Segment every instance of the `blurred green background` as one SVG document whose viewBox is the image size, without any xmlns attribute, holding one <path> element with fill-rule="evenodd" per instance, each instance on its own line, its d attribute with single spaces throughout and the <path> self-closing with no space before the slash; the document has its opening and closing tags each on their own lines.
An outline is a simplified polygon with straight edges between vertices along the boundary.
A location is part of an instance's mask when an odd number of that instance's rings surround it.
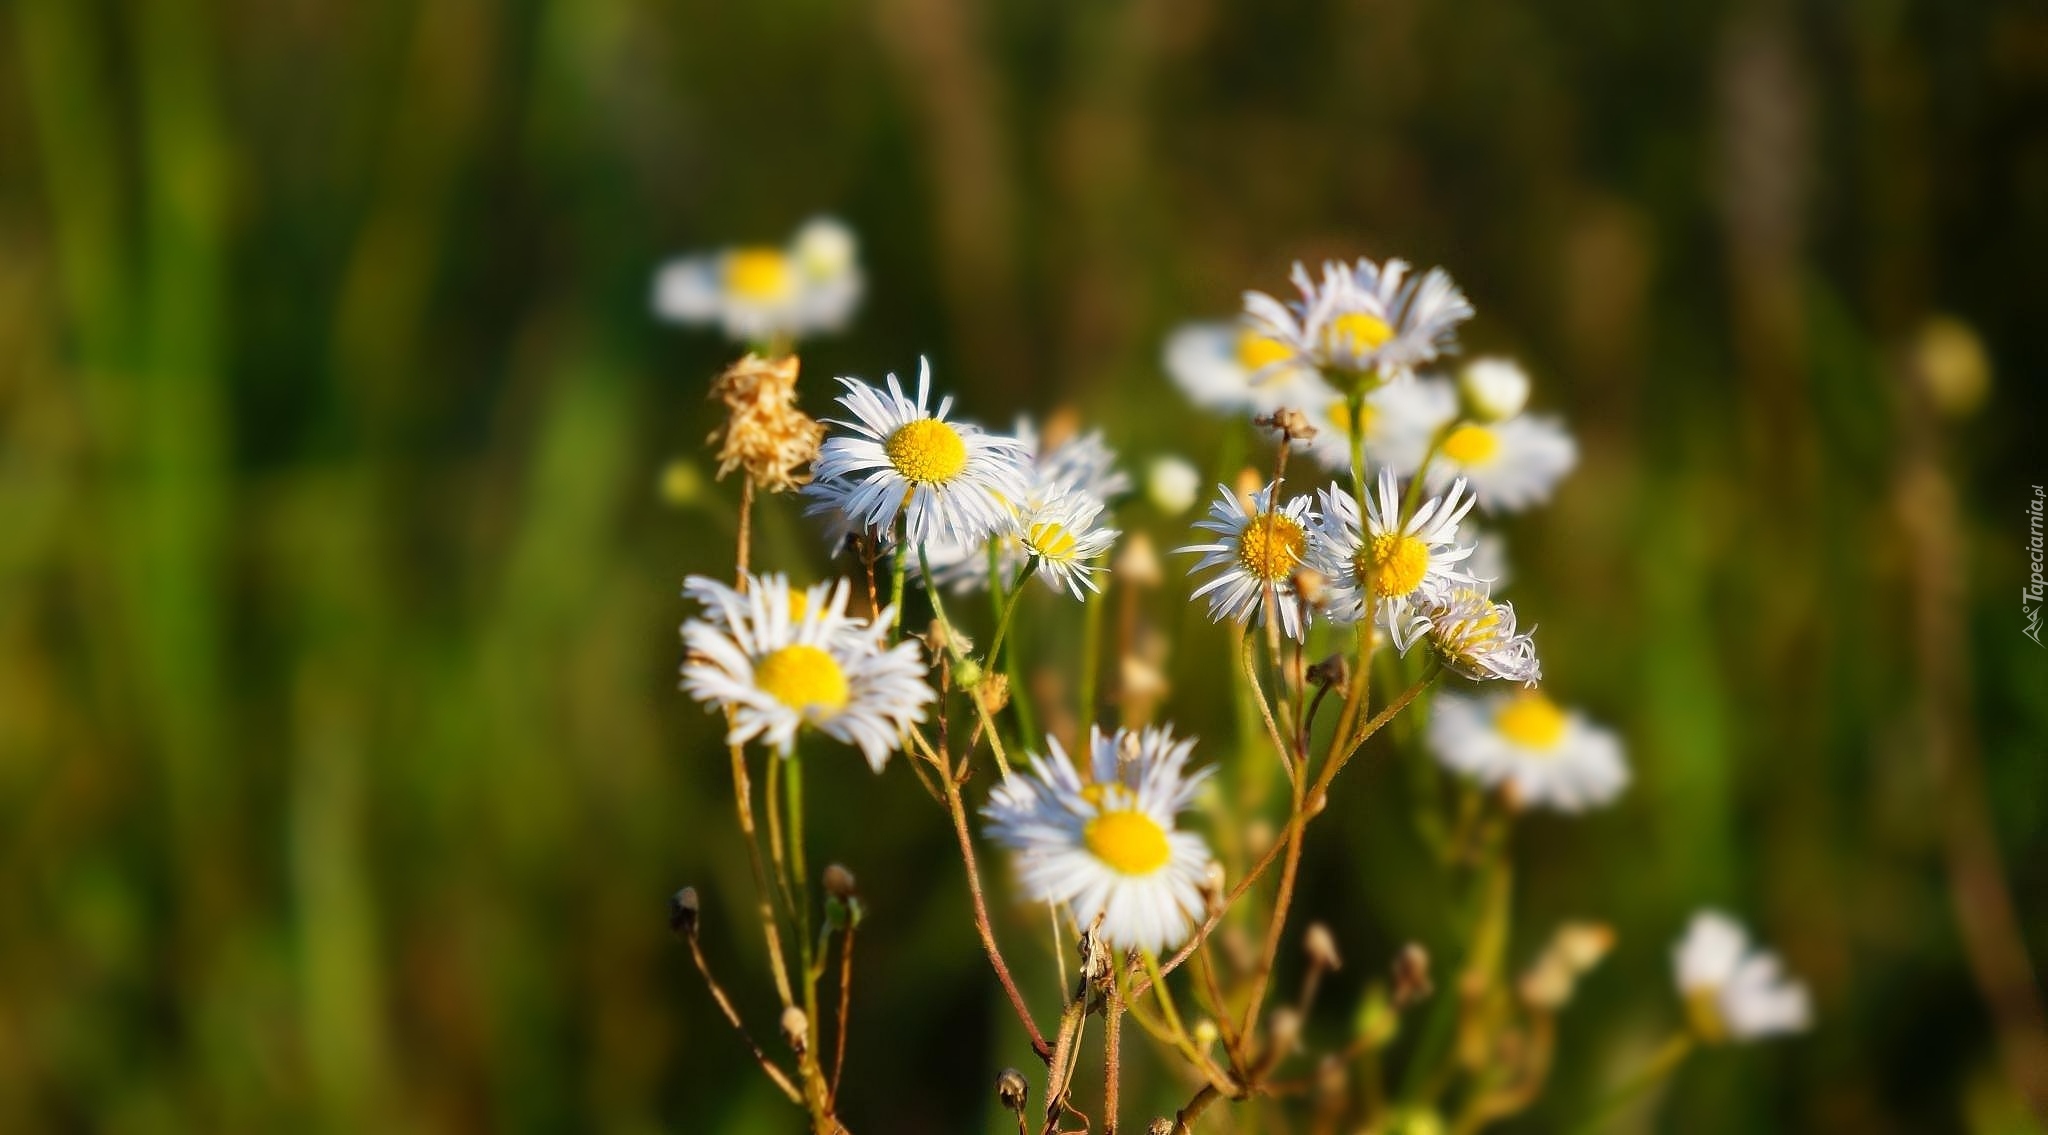
<svg viewBox="0 0 2048 1135">
<path fill-rule="evenodd" d="M 1563 916 L 1609 918 L 1621 944 L 1566 1020 L 1560 1074 L 1523 1132 L 1566 1125 L 1678 1021 L 1667 950 L 1696 904 L 1722 904 L 1758 928 L 1815 987 L 1819 1027 L 1806 1038 L 1699 1056 L 1642 1129 L 1674 1131 L 2028 1131 L 1994 1038 L 2025 1035 L 2048 925 L 2048 655 L 2021 635 L 2028 492 L 2048 476 L 2041 264 L 2048 253 L 2048 11 L 2033 3 L 1376 0 L 728 3 L 627 0 L 9 0 L 0 13 L 0 1130 L 797 1131 L 802 1122 L 751 1069 L 662 923 L 667 894 L 688 881 L 706 892 L 707 948 L 764 1037 L 775 1001 L 743 916 L 749 891 L 713 721 L 674 690 L 681 575 L 729 568 L 732 486 L 673 508 L 657 489 L 670 458 L 704 459 L 707 381 L 733 350 L 651 320 L 649 277 L 664 255 L 728 241 L 775 242 L 816 210 L 859 230 L 872 290 L 854 332 L 806 350 L 806 402 L 823 411 L 829 375 L 911 371 L 920 352 L 984 423 L 1072 404 L 1129 456 L 1214 453 L 1231 428 L 1188 411 L 1158 370 L 1159 338 L 1178 319 L 1232 312 L 1243 287 L 1280 288 L 1293 257 L 1393 255 L 1450 268 L 1480 309 L 1467 344 L 1519 355 L 1582 439 L 1583 461 L 1553 506 L 1510 524 L 1518 605 L 1537 622 L 1551 690 L 1626 734 L 1638 780 L 1614 809 L 1523 825 L 1519 959 Z M 868 894 L 844 1116 L 857 1132 L 982 1130 L 995 1071 L 1031 1061 L 977 950 L 946 825 L 904 769 L 814 759 L 812 862 L 846 861 Z M 1441 889 L 1399 813 L 1397 764 L 1378 760 L 1338 785 L 1358 820 L 1314 831 L 1304 909 L 1333 923 L 1352 965 L 1330 983 L 1331 1029 L 1399 942 L 1441 932 Z M 1151 612 L 1175 637 L 1173 719 L 1225 749 L 1237 732 L 1213 662 L 1221 642 L 1168 585 Z M 1937 312 L 1969 324 L 1994 369 L 1981 406 L 1913 346 Z M 761 561 L 816 577 L 820 546 L 788 500 L 763 505 Z M 1048 1015 L 1052 960 L 1037 920 L 1004 904 L 1001 932 Z M 1182 1097 L 1142 1062 L 1126 1118 Z M 1043 643 L 1071 634 L 1075 609 L 1040 598 Z M 1171 548 L 1186 525 L 1136 508 L 1127 519 Z M 1973 969 L 1972 921 L 2007 949 Z"/>
</svg>

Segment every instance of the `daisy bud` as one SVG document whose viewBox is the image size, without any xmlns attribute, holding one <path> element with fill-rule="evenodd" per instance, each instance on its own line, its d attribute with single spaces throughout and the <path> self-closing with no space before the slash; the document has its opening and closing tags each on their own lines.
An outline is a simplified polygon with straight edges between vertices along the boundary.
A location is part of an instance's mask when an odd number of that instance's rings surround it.
<svg viewBox="0 0 2048 1135">
<path fill-rule="evenodd" d="M 1514 417 L 1521 413 L 1527 402 L 1531 383 L 1525 371 L 1512 360 L 1497 358 L 1481 358 L 1468 363 L 1460 374 L 1459 386 L 1464 403 L 1471 416 L 1482 421 L 1500 421 Z"/>
<path fill-rule="evenodd" d="M 833 863 L 825 869 L 822 876 L 822 886 L 827 894 L 842 901 L 854 897 L 857 892 L 857 881 L 853 873 L 841 864 Z"/>
<path fill-rule="evenodd" d="M 972 690 L 983 684 L 987 676 L 982 666 L 976 661 L 970 658 L 963 658 L 953 666 L 952 677 L 955 684 L 963 690 Z"/>
<path fill-rule="evenodd" d="M 1341 970 L 1342 964 L 1332 932 L 1324 923 L 1314 922 L 1307 927 L 1304 937 L 1304 948 L 1313 966 L 1332 971 Z"/>
<path fill-rule="evenodd" d="M 694 887 L 684 887 L 673 895 L 669 904 L 669 923 L 671 931 L 680 938 L 694 939 L 698 932 L 700 906 L 698 894 Z"/>
<path fill-rule="evenodd" d="M 1291 1007 L 1282 1006 L 1273 1010 L 1268 1019 L 1268 1035 L 1271 1047 L 1270 1054 L 1275 1062 L 1294 1050 L 1299 1041 L 1302 1025 L 1301 1014 Z"/>
<path fill-rule="evenodd" d="M 787 492 L 809 481 L 809 471 L 799 472 L 817 457 L 826 428 L 796 407 L 794 390 L 800 363 L 794 355 L 771 361 L 751 353 L 733 364 L 713 382 L 710 394 L 727 406 L 727 422 L 707 439 L 718 446 L 719 479 L 739 467 L 756 488 L 772 493 Z"/>
<path fill-rule="evenodd" d="M 1177 457 L 1163 456 L 1152 461 L 1146 475 L 1146 492 L 1155 507 L 1168 516 L 1178 516 L 1193 506 L 1201 491 L 1201 474 L 1191 463 Z"/>
<path fill-rule="evenodd" d="M 792 1005 L 785 1009 L 780 1019 L 780 1025 L 785 1041 L 797 1055 L 802 1056 L 807 1049 L 808 1041 L 808 1019 L 802 1009 Z"/>
<path fill-rule="evenodd" d="M 1405 1009 L 1428 997 L 1433 991 L 1430 973 L 1430 961 L 1427 951 L 1418 943 L 1410 942 L 1402 947 L 1393 960 L 1391 971 L 1393 983 L 1392 1001 L 1395 1009 Z"/>
<path fill-rule="evenodd" d="M 1021 1114 L 1027 1106 L 1029 1097 L 1029 1083 L 1023 1074 L 1014 1068 L 1006 1068 L 999 1075 L 996 1082 L 996 1091 L 999 1102 L 1006 1110 Z"/>
<path fill-rule="evenodd" d="M 1227 880 L 1225 868 L 1220 861 L 1211 860 L 1205 870 L 1201 891 L 1206 911 L 1212 915 L 1222 910 L 1227 900 L 1226 884 Z"/>
<path fill-rule="evenodd" d="M 1212 1019 L 1202 1018 L 1194 1024 L 1191 1034 L 1191 1038 L 1199 1049 L 1206 1049 L 1216 1043 L 1220 1035 L 1218 1027 Z"/>
<path fill-rule="evenodd" d="M 1126 538 L 1114 564 L 1114 572 L 1119 579 L 1131 585 L 1141 587 L 1158 587 L 1163 581 L 1163 569 L 1152 543 L 1143 532 L 1132 534 Z"/>
</svg>

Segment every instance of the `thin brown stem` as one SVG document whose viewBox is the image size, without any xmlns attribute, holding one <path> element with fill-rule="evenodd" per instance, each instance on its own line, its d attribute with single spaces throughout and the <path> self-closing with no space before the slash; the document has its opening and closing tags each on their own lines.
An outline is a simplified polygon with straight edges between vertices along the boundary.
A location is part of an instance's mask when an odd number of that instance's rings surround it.
<svg viewBox="0 0 2048 1135">
<path fill-rule="evenodd" d="M 1118 1123 L 1120 1075 L 1120 1032 L 1124 1006 L 1121 994 L 1121 980 L 1112 980 L 1109 987 L 1105 1018 L 1105 1073 L 1103 1135 L 1116 1135 Z"/>
<path fill-rule="evenodd" d="M 850 991 L 856 930 L 850 923 L 843 933 L 839 982 L 839 1001 L 836 1022 L 836 1048 L 829 1099 L 835 1109 L 845 1061 L 850 1010 Z"/>
<path fill-rule="evenodd" d="M 1175 1115 L 1174 1135 L 1191 1135 L 1194 1124 L 1205 1110 L 1219 1098 L 1220 1094 L 1215 1084 L 1206 1082 L 1187 1103 Z"/>
<path fill-rule="evenodd" d="M 1034 1052 L 1043 1060 L 1051 1060 L 1052 1051 L 1037 1026 L 1004 960 L 993 934 L 958 782 L 949 769 L 942 767 L 940 777 L 965 867 L 977 929 L 986 955 L 1030 1039 Z"/>
<path fill-rule="evenodd" d="M 748 573 L 750 564 L 751 516 L 755 493 L 752 477 L 742 478 L 738 522 L 736 560 L 736 573 L 737 589 L 744 594 L 748 587 Z"/>
<path fill-rule="evenodd" d="M 712 973 L 707 959 L 696 936 L 693 932 L 686 938 L 696 967 L 722 1013 L 740 1036 L 765 1073 L 792 1102 L 801 1105 L 805 1102 L 802 1094 L 784 1071 L 767 1056 L 747 1031 L 731 1001 Z"/>
<path fill-rule="evenodd" d="M 794 1004 L 773 906 L 773 887 L 763 860 L 751 806 L 751 784 L 742 747 L 733 744 L 729 748 L 737 814 L 748 853 L 756 889 L 757 909 L 771 961 L 771 970 L 782 1005 L 786 1008 Z"/>
</svg>

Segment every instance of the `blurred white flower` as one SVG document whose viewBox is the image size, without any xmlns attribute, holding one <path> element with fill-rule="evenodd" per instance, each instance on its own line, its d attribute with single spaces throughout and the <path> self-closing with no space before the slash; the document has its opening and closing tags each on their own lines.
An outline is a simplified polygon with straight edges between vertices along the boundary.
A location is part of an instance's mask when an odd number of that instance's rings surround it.
<svg viewBox="0 0 2048 1135">
<path fill-rule="evenodd" d="M 686 325 L 718 325 L 730 339 L 761 342 L 840 330 L 849 321 L 865 287 L 855 237 L 846 225 L 829 217 L 807 221 L 787 247 L 743 246 L 679 257 L 665 263 L 656 274 L 652 306 L 659 317 Z"/>
<path fill-rule="evenodd" d="M 1811 1026 L 1811 1010 L 1807 987 L 1784 974 L 1781 960 L 1768 950 L 1752 949 L 1745 929 L 1732 918 L 1715 910 L 1696 912 L 1683 939 L 1676 945 L 1673 957 L 1677 984 L 1686 1001 L 1689 1018 L 1696 1033 L 1707 1042 L 1743 1041 L 1804 1031 Z"/>
<path fill-rule="evenodd" d="M 1455 327 L 1474 313 L 1470 303 L 1442 269 L 1434 267 L 1418 278 L 1409 276 L 1409 265 L 1394 258 L 1381 265 L 1361 257 L 1354 265 L 1325 261 L 1321 282 L 1316 281 L 1303 264 L 1296 262 L 1291 279 L 1302 298 L 1284 303 L 1262 292 L 1245 292 L 1245 311 L 1252 331 L 1288 348 L 1295 363 L 1315 368 L 1329 381 L 1347 387 L 1357 380 L 1391 381 L 1411 374 L 1414 368 L 1453 348 Z"/>
<path fill-rule="evenodd" d="M 1163 364 L 1170 378 L 1196 406 L 1219 414 L 1251 416 L 1270 413 L 1283 406 L 1301 406 L 1317 397 L 1311 392 L 1323 386 L 1313 369 L 1290 361 L 1293 353 L 1288 347 L 1261 335 L 1240 321 L 1214 321 L 1182 324 L 1169 333 L 1164 346 Z"/>
<path fill-rule="evenodd" d="M 1487 786 L 1509 785 L 1520 806 L 1574 812 L 1612 801 L 1631 779 L 1619 740 L 1612 732 L 1591 723 L 1576 711 L 1563 710 L 1540 692 L 1525 690 L 1476 698 L 1446 692 L 1435 699 L 1428 723 L 1428 742 L 1442 764 Z"/>
</svg>

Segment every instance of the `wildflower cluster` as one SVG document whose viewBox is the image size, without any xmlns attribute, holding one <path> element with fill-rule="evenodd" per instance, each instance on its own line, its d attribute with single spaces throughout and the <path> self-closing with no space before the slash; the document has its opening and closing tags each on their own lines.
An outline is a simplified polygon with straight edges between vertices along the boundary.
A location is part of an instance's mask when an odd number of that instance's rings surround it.
<svg viewBox="0 0 2048 1135">
<path fill-rule="evenodd" d="M 1618 736 L 1548 696 L 1534 635 L 1507 600 L 1500 540 L 1479 523 L 1540 505 L 1577 461 L 1573 440 L 1553 418 L 1526 413 L 1533 383 L 1515 362 L 1486 358 L 1446 371 L 1473 307 L 1446 272 L 1364 260 L 1294 268 L 1295 299 L 1248 293 L 1237 322 L 1187 325 L 1167 337 L 1165 366 L 1189 398 L 1273 438 L 1271 469 L 1227 468 L 1186 544 L 1187 592 L 1230 641 L 1220 658 L 1254 743 L 1206 745 L 1153 715 L 1169 698 L 1166 634 L 1140 599 L 1168 581 L 1149 536 L 1113 527 L 1112 513 L 1133 487 L 1103 435 L 1062 416 L 996 433 L 962 418 L 921 360 L 915 383 L 838 378 L 837 412 L 818 424 L 797 409 L 795 340 L 845 322 L 861 287 L 852 238 L 834 222 L 812 222 L 787 250 L 739 249 L 676 261 L 657 281 L 657 310 L 761 343 L 713 386 L 728 420 L 714 437 L 721 474 L 744 471 L 733 581 L 687 578 L 682 689 L 724 720 L 739 831 L 753 864 L 761 929 L 793 1067 L 755 1045 L 697 941 L 697 892 L 680 892 L 674 919 L 717 1002 L 769 1077 L 822 1134 L 847 1130 L 838 1108 L 857 929 L 869 912 L 845 866 L 827 868 L 814 906 L 807 873 L 802 754 L 850 747 L 881 775 L 899 752 L 958 844 L 980 947 L 1045 1072 L 1035 1114 L 1030 1079 L 1010 1068 L 996 1078 L 998 1100 L 1027 1132 L 1118 1129 L 1123 1025 L 1135 1023 L 1184 1078 L 1186 1103 L 1148 1129 L 1190 1132 L 1217 1103 L 1305 1098 L 1321 1129 L 1476 1131 L 1522 1112 L 1542 1093 L 1559 1017 L 1616 940 L 1599 922 L 1566 922 L 1510 978 L 1512 828 L 1531 809 L 1574 814 L 1614 802 L 1631 778 Z M 1435 756 L 1417 769 L 1448 782 L 1415 801 L 1417 823 L 1469 917 L 1449 949 L 1456 994 L 1436 994 L 1430 950 L 1414 942 L 1389 957 L 1340 1043 L 1319 1050 L 1307 1040 L 1322 978 L 1344 964 L 1328 926 L 1292 927 L 1303 848 L 1338 776 L 1366 747 L 1391 755 L 1409 742 Z M 1807 995 L 1725 915 L 1698 915 L 1675 955 L 1684 1031 L 1650 1066 L 1666 1075 L 1695 1043 L 1740 1041 L 1806 1027 Z M 798 488 L 846 575 L 805 587 L 748 569 L 753 495 Z M 1077 958 L 1056 989 L 1026 989 L 1004 958 L 992 895 L 1013 892 L 1021 905 L 1050 909 L 1056 954 Z M 1082 656 L 1053 658 L 1014 619 L 1035 574 L 1047 587 L 1036 603 L 1080 608 Z M 1160 454 L 1145 475 L 1154 523 L 1190 506 L 1198 474 L 1184 460 Z M 1098 1018 L 1104 1035 L 1100 1109 L 1082 1106 L 1081 1038 Z M 1273 977 L 1289 940 L 1303 959 L 1299 995 L 1274 996 Z M 990 626 L 969 627 L 948 610 L 948 599 L 987 591 Z M 823 990 L 837 950 L 839 1002 L 828 1047 Z M 981 874 L 984 850 L 1003 851 L 1011 869 L 999 889 Z M 1411 1088 L 1394 1100 L 1380 1088 L 1397 1065 Z M 763 784 L 769 840 L 757 835 L 756 782 Z M 1051 1002 L 1058 1023 L 1044 1028 L 1033 1003 Z M 1114 653 L 1102 639 L 1114 606 Z"/>
</svg>

